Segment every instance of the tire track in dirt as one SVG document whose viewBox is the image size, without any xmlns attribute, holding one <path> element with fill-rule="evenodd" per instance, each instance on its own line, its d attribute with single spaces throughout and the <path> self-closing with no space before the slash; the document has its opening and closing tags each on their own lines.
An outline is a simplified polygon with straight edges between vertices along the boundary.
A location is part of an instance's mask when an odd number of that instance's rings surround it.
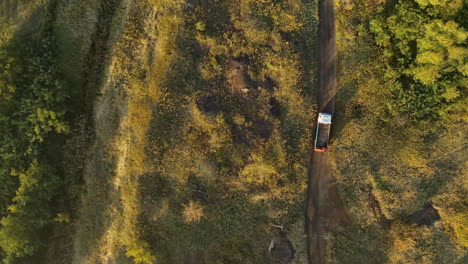
<svg viewBox="0 0 468 264">
<path fill-rule="evenodd" d="M 327 255 L 328 235 L 329 231 L 341 224 L 348 225 L 350 221 L 338 192 L 332 172 L 329 160 L 330 152 L 316 152 L 311 149 L 308 172 L 308 188 L 306 210 L 306 219 L 307 247 L 309 263 L 313 264 L 334 262 Z M 318 83 L 319 87 L 318 96 L 319 112 L 323 112 L 334 113 L 334 99 L 336 91 L 336 54 L 335 21 L 334 4 L 334 0 L 319 0 L 319 52 Z"/>
</svg>

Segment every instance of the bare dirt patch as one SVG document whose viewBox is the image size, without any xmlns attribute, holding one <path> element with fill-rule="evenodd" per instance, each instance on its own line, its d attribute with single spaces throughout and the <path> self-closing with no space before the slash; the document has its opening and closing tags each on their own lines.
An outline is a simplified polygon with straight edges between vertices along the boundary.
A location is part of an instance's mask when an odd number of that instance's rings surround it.
<svg viewBox="0 0 468 264">
<path fill-rule="evenodd" d="M 437 210 L 435 209 L 431 203 L 427 203 L 421 210 L 417 211 L 411 215 L 411 220 L 419 226 L 423 226 L 423 225 L 427 226 L 431 226 L 432 225 L 437 221 L 441 219 L 439 214 Z"/>
<path fill-rule="evenodd" d="M 231 88 L 233 93 L 240 93 L 249 94 L 254 96 L 258 94 L 257 92 L 257 88 L 254 81 L 251 78 L 248 73 L 248 69 L 249 59 L 247 58 L 239 58 L 235 59 L 231 59 L 229 63 L 228 82 Z"/>
<path fill-rule="evenodd" d="M 214 96 L 199 96 L 196 100 L 196 102 L 198 109 L 204 112 L 209 113 L 214 113 L 218 112 L 223 111 L 225 110 L 223 106 L 220 102 L 218 102 L 216 97 Z"/>
<path fill-rule="evenodd" d="M 282 232 L 280 232 L 277 237 L 275 237 L 271 251 L 270 251 L 272 256 L 276 262 L 276 263 L 281 264 L 285 264 L 289 263 L 294 259 L 295 251 L 291 242 L 287 237 L 286 233 Z"/>
<path fill-rule="evenodd" d="M 184 264 L 204 264 L 206 263 L 204 253 L 204 252 L 200 250 L 195 253 L 190 255 L 188 255 L 185 257 Z"/>
<path fill-rule="evenodd" d="M 265 140 L 269 139 L 273 131 L 274 126 L 273 125 L 270 121 L 262 119 L 258 119 L 253 121 L 254 132 L 261 138 Z"/>
</svg>

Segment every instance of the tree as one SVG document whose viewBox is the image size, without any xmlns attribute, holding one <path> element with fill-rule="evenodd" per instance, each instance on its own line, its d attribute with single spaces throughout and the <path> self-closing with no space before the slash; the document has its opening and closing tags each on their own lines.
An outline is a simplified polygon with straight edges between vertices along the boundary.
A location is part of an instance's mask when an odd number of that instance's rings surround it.
<svg viewBox="0 0 468 264">
<path fill-rule="evenodd" d="M 12 203 L 8 208 L 9 212 L 7 216 L 3 217 L 0 221 L 1 226 L 0 231 L 0 246 L 6 254 L 8 259 L 19 258 L 32 255 L 42 246 L 40 231 L 48 224 L 52 222 L 52 215 L 48 206 L 60 184 L 60 180 L 56 175 L 54 170 L 50 166 L 39 165 L 39 161 L 34 161 L 26 172 L 13 172 L 13 175 L 18 177 L 20 184 Z"/>
<path fill-rule="evenodd" d="M 448 7 L 442 7 L 448 12 L 439 12 L 446 0 L 431 0 L 405 1 L 400 0 L 387 12 L 383 12 L 375 19 L 370 22 L 370 29 L 374 35 L 376 44 L 381 47 L 388 62 L 388 66 L 386 71 L 387 87 L 392 90 L 394 96 L 393 101 L 389 103 L 390 111 L 396 115 L 407 114 L 415 120 L 428 120 L 435 119 L 445 114 L 452 104 L 459 102 L 461 98 L 461 89 L 465 87 L 468 68 L 467 58 L 468 54 L 465 43 L 468 33 L 455 22 L 456 16 L 462 6 L 460 1 L 456 1 Z"/>
</svg>

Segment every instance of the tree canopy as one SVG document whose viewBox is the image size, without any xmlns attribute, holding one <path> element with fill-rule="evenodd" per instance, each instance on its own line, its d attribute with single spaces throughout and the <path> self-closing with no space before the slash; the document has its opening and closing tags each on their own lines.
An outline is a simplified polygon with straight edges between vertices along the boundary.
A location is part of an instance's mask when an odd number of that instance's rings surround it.
<svg viewBox="0 0 468 264">
<path fill-rule="evenodd" d="M 428 0 L 406 1 L 398 0 L 395 5 L 384 12 L 370 22 L 370 28 L 375 37 L 376 43 L 381 47 L 387 62 L 387 68 L 385 74 L 387 85 L 393 92 L 395 100 L 388 106 L 394 114 L 407 114 L 416 120 L 430 120 L 442 116 L 461 100 L 462 88 L 466 87 L 467 82 L 468 68 L 466 41 L 468 35 L 467 30 L 456 22 L 462 8 L 462 1 L 436 1 Z M 447 3 L 452 8 L 447 8 Z"/>
</svg>

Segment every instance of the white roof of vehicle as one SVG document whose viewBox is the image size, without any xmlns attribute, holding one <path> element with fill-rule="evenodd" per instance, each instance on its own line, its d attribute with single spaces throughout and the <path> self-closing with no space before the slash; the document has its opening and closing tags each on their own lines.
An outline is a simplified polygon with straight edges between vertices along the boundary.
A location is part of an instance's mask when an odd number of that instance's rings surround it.
<svg viewBox="0 0 468 264">
<path fill-rule="evenodd" d="M 325 124 L 331 124 L 332 116 L 332 114 L 326 113 L 319 113 L 318 119 L 318 123 Z"/>
</svg>

